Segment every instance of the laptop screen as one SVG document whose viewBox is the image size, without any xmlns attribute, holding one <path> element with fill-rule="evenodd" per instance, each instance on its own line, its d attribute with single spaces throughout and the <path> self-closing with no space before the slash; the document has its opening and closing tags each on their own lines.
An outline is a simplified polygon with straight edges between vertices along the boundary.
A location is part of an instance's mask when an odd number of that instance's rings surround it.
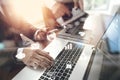
<svg viewBox="0 0 120 80">
<path fill-rule="evenodd" d="M 108 27 L 109 27 L 103 37 L 103 39 L 106 43 L 107 45 L 105 46 L 108 48 L 104 51 L 106 51 L 111 54 L 116 54 L 120 53 L 120 33 L 119 35 L 120 29 L 120 15 L 118 12 L 114 17 L 112 21 Z"/>
</svg>

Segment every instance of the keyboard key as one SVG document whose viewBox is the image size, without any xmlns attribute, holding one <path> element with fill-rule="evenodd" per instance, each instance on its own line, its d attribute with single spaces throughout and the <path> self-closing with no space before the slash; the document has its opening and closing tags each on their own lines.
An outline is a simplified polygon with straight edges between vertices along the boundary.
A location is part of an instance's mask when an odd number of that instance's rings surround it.
<svg viewBox="0 0 120 80">
<path fill-rule="evenodd" d="M 63 73 L 63 76 L 67 76 L 67 73 Z"/>
<path fill-rule="evenodd" d="M 66 69 L 65 72 L 67 73 L 71 70 L 68 69 Z"/>
<path fill-rule="evenodd" d="M 43 79 L 46 80 L 48 80 L 48 78 Z"/>
<path fill-rule="evenodd" d="M 74 24 L 75 26 L 79 26 L 80 22 L 78 21 L 77 20 Z"/>
<path fill-rule="evenodd" d="M 56 76 L 55 80 L 59 80 L 61 78 L 57 77 Z"/>
<path fill-rule="evenodd" d="M 61 69 L 61 66 L 58 66 L 58 69 Z"/>
<path fill-rule="evenodd" d="M 40 79 L 44 79 L 43 75 L 42 77 L 41 75 Z"/>
<path fill-rule="evenodd" d="M 58 72 L 58 76 L 61 76 L 63 74 L 59 73 Z"/>
<path fill-rule="evenodd" d="M 54 70 L 57 72 L 60 70 L 58 69 Z"/>
<path fill-rule="evenodd" d="M 68 24 L 67 27 L 69 28 L 73 28 L 74 27 L 73 24 Z"/>
<path fill-rule="evenodd" d="M 45 76 L 46 76 L 46 73 L 42 74 Z"/>
<path fill-rule="evenodd" d="M 61 80 L 64 80 L 66 78 L 63 76 L 62 75 Z"/>
<path fill-rule="evenodd" d="M 63 70 L 60 70 L 61 73 L 63 73 Z"/>
</svg>

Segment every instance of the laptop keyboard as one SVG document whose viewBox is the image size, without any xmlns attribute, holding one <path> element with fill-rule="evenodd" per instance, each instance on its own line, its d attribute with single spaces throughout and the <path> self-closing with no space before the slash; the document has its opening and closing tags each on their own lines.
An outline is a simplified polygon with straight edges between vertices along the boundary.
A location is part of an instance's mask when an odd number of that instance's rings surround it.
<svg viewBox="0 0 120 80">
<path fill-rule="evenodd" d="M 48 69 L 46 69 L 46 70 L 40 78 L 39 80 L 69 80 L 67 79 L 71 76 L 70 75 L 72 72 L 79 58 L 84 47 L 84 46 L 79 44 L 68 42 L 68 43 L 56 58 L 53 66 Z"/>
</svg>

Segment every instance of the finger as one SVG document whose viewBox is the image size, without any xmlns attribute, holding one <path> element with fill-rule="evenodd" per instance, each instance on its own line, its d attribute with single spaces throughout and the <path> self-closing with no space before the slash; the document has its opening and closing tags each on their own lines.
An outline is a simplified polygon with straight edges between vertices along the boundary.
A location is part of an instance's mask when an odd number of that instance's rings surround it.
<svg viewBox="0 0 120 80">
<path fill-rule="evenodd" d="M 68 8 L 65 6 L 63 6 L 63 9 L 59 10 L 57 13 L 59 16 L 60 17 L 65 15 L 66 13 L 69 17 L 70 16 L 70 12 Z"/>
<path fill-rule="evenodd" d="M 35 69 L 36 69 L 39 67 L 37 66 L 32 67 Z"/>
<path fill-rule="evenodd" d="M 38 34 L 39 38 L 38 36 L 39 40 L 45 40 L 46 38 L 46 33 L 45 32 L 41 32 Z"/>
<path fill-rule="evenodd" d="M 52 66 L 54 62 L 55 61 L 51 61 L 47 58 L 45 57 L 41 58 L 43 59 L 43 63 L 44 62 L 50 66 Z"/>
<path fill-rule="evenodd" d="M 48 68 L 52 65 L 50 65 L 44 62 L 42 62 L 38 65 L 41 66 L 43 68 Z"/>
<path fill-rule="evenodd" d="M 47 58 L 43 56 L 38 54 L 34 54 L 33 58 L 35 58 L 41 62 L 41 63 L 44 62 L 50 66 L 53 64 L 53 59 L 52 61 Z"/>
<path fill-rule="evenodd" d="M 45 34 L 47 32 L 45 31 L 47 30 L 43 29 L 39 31 L 38 34 L 43 34 L 41 33 Z"/>
<path fill-rule="evenodd" d="M 32 57 L 28 64 L 28 66 L 29 66 L 35 69 L 39 67 L 42 68 L 44 68 L 44 66 L 42 66 L 42 60 L 38 60 L 38 59 Z"/>
<path fill-rule="evenodd" d="M 40 39 L 40 40 L 44 40 L 45 35 L 42 33 L 40 35 L 39 33 Z"/>
<path fill-rule="evenodd" d="M 48 54 L 48 52 L 43 51 L 39 50 L 35 50 L 35 52 L 42 56 L 46 57 L 47 58 L 51 61 L 54 61 L 52 57 Z"/>
<path fill-rule="evenodd" d="M 39 61 L 36 60 L 36 59 L 32 59 L 26 63 L 26 65 L 31 67 L 35 69 L 37 69 L 38 65 L 39 65 Z"/>
<path fill-rule="evenodd" d="M 61 16 L 59 17 L 64 16 L 65 12 L 66 11 L 59 11 L 59 16 Z"/>
<path fill-rule="evenodd" d="M 38 68 L 38 64 L 34 63 L 33 63 L 31 67 L 33 67 L 33 69 L 37 69 Z"/>
<path fill-rule="evenodd" d="M 45 35 L 46 33 L 46 31 L 41 31 L 37 34 L 40 35 Z"/>
<path fill-rule="evenodd" d="M 55 18 L 58 18 L 64 15 L 65 14 L 61 11 L 57 11 L 59 12 L 55 13 Z"/>
<path fill-rule="evenodd" d="M 83 12 L 84 8 L 83 0 L 79 0 L 78 3 L 79 8 L 80 8 Z"/>
<path fill-rule="evenodd" d="M 34 52 L 33 50 L 33 54 L 31 58 L 30 59 L 31 62 L 30 63 L 30 67 L 31 65 L 34 69 L 34 65 L 32 63 L 35 63 L 42 68 L 46 68 L 45 67 L 47 68 L 53 65 L 53 58 L 49 56 L 50 55 L 46 53 L 49 53 L 44 51 L 39 50 L 35 50 Z M 35 65 L 35 67 L 36 67 L 36 66 Z"/>
<path fill-rule="evenodd" d="M 44 68 L 50 68 L 48 67 L 53 66 L 49 63 L 48 62 L 50 61 L 45 61 L 47 60 L 42 58 L 42 56 L 40 59 L 34 58 L 32 60 L 30 64 L 30 66 L 36 69 L 37 67 Z"/>
<path fill-rule="evenodd" d="M 65 8 L 64 10 L 64 14 L 67 14 L 69 17 L 71 14 L 68 8 Z"/>
<path fill-rule="evenodd" d="M 45 36 L 42 34 L 44 33 L 40 31 L 36 34 L 35 39 L 36 40 L 42 40 L 42 37 L 40 36 Z"/>
<path fill-rule="evenodd" d="M 74 0 L 74 7 L 76 10 L 79 6 L 78 3 L 79 2 Z"/>
<path fill-rule="evenodd" d="M 40 35 L 37 35 L 36 38 L 36 40 L 40 40 L 41 39 Z"/>
</svg>

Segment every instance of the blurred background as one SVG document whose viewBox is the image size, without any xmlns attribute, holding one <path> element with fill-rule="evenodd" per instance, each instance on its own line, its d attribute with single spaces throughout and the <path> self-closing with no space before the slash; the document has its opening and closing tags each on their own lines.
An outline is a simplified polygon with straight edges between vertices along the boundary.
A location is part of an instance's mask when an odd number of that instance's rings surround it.
<svg viewBox="0 0 120 80">
<path fill-rule="evenodd" d="M 54 0 L 48 0 L 50 1 L 46 0 L 7 0 L 8 1 L 11 5 L 13 9 L 13 11 L 18 15 L 22 17 L 20 18 L 22 18 L 30 23 L 36 27 L 40 27 L 40 26 L 44 25 L 41 9 L 41 8 L 43 5 L 50 6 L 54 3 Z M 84 7 L 85 11 L 92 12 L 100 12 L 104 13 L 103 12 L 107 14 L 114 14 L 114 13 L 117 9 L 118 5 L 119 7 L 120 1 L 120 0 L 84 0 Z M 6 4 L 7 4 L 6 1 L 6 0 L 5 0 L 4 0 Z"/>
</svg>

